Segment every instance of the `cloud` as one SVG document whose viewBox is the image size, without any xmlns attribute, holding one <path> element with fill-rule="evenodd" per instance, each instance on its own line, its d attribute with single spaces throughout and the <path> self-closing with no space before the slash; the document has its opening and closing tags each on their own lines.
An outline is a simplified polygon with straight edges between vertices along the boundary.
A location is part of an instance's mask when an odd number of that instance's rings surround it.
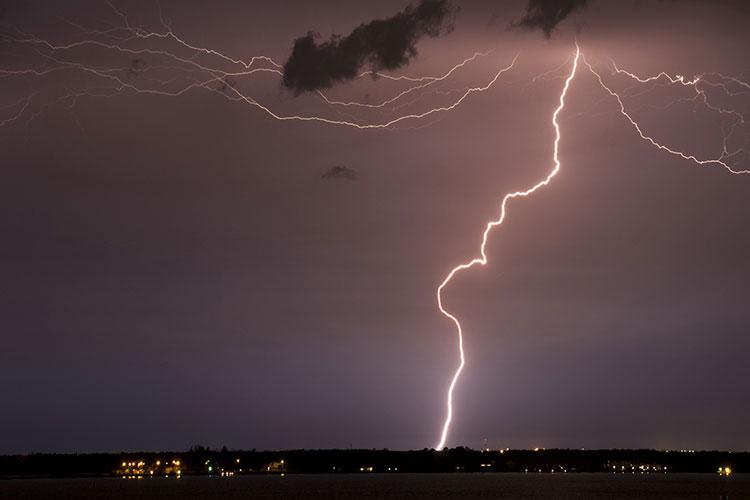
<svg viewBox="0 0 750 500">
<path fill-rule="evenodd" d="M 342 179 L 349 180 L 353 181 L 358 179 L 358 175 L 356 171 L 348 167 L 342 166 L 331 166 L 320 178 L 327 179 Z"/>
<path fill-rule="evenodd" d="M 518 21 L 511 23 L 512 27 L 522 27 L 530 30 L 541 29 L 546 37 L 549 38 L 556 27 L 561 22 L 569 15 L 576 10 L 586 7 L 588 0 L 529 0 L 526 6 L 526 10 L 524 16 Z"/>
<path fill-rule="evenodd" d="M 421 0 L 416 7 L 410 6 L 391 17 L 361 24 L 346 36 L 335 35 L 320 44 L 316 42 L 317 35 L 312 32 L 295 40 L 291 54 L 284 66 L 283 85 L 297 94 L 330 87 L 339 82 L 353 79 L 359 74 L 362 67 L 366 65 L 373 71 L 397 69 L 408 64 L 417 55 L 416 44 L 423 36 L 436 37 L 452 28 L 451 21 L 455 10 L 447 0 Z"/>
</svg>

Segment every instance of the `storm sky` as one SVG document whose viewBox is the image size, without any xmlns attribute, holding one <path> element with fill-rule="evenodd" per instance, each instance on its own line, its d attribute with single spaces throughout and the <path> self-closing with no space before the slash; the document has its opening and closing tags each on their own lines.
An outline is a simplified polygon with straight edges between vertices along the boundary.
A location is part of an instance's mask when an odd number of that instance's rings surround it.
<svg viewBox="0 0 750 500">
<path fill-rule="evenodd" d="M 541 31 L 509 28 L 524 14 L 525 2 L 459 1 L 451 32 L 417 40 L 415 57 L 393 74 L 438 75 L 476 52 L 492 49 L 442 90 L 482 84 L 519 54 L 517 65 L 486 92 L 475 94 L 450 112 L 386 130 L 362 130 L 319 123 L 279 122 L 257 109 L 210 92 L 189 92 L 180 97 L 129 94 L 34 108 L 39 116 L 1 128 L 0 237 L 0 453 L 185 449 L 196 444 L 237 448 L 423 448 L 435 445 L 444 418 L 445 392 L 458 362 L 455 330 L 435 306 L 435 289 L 451 267 L 476 255 L 485 223 L 495 217 L 503 194 L 534 184 L 550 170 L 554 132 L 551 122 L 575 44 L 610 77 L 607 58 L 638 74 L 694 75 L 714 71 L 750 80 L 747 55 L 750 12 L 743 2 L 594 1 L 569 15 L 547 39 Z M 445 301 L 464 324 L 467 365 L 457 388 L 449 446 L 749 449 L 750 311 L 750 178 L 673 157 L 642 141 L 589 71 L 578 71 L 561 114 L 560 173 L 546 189 L 510 204 L 507 221 L 488 241 L 489 265 L 461 274 L 446 291 Z M 286 62 L 297 39 L 312 31 L 322 40 L 403 10 L 409 2 L 284 1 L 161 1 L 162 14 L 181 37 L 243 59 L 262 54 Z M 707 157 L 721 149 L 721 122 L 698 105 L 656 109 L 672 89 L 658 88 L 636 102 L 647 130 L 670 144 Z M 62 43 L 74 32 L 70 22 L 103 28 L 119 20 L 103 2 L 9 2 L 0 23 Z M 252 84 L 256 98 L 287 113 L 317 113 L 323 108 L 315 95 L 294 95 L 273 75 L 262 75 Z M 74 71 L 48 78 L 1 78 L 0 104 L 12 103 L 29 90 L 45 95 L 78 81 Z M 402 83 L 370 78 L 333 85 L 326 94 L 337 99 L 382 100 L 405 88 Z M 132 22 L 156 29 L 159 6 L 154 2 L 117 2 Z M 24 65 L 8 51 L 0 39 L 0 65 Z M 351 176 L 327 175 L 339 166 Z M 750 114 L 747 98 L 739 109 Z"/>
</svg>

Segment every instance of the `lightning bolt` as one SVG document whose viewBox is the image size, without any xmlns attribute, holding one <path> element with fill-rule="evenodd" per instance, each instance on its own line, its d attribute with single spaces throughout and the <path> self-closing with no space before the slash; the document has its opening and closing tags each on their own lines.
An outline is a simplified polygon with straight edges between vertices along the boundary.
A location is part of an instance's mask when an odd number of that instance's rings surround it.
<svg viewBox="0 0 750 500">
<path fill-rule="evenodd" d="M 504 196 L 500 205 L 500 212 L 498 218 L 487 223 L 483 233 L 480 248 L 480 256 L 469 261 L 458 265 L 449 272 L 437 289 L 436 295 L 438 308 L 443 315 L 453 322 L 457 333 L 460 362 L 452 378 L 447 392 L 446 405 L 446 416 L 436 449 L 443 449 L 447 440 L 453 415 L 453 392 L 466 363 L 463 342 L 463 332 L 461 324 L 457 317 L 444 307 L 442 295 L 445 288 L 457 274 L 478 265 L 486 265 L 488 261 L 486 250 L 486 246 L 490 232 L 496 227 L 501 225 L 505 219 L 507 205 L 510 200 L 520 197 L 526 197 L 543 187 L 549 184 L 561 169 L 561 163 L 559 159 L 559 144 L 561 137 L 560 127 L 557 120 L 558 116 L 565 106 L 565 98 L 571 83 L 576 74 L 580 55 L 580 49 L 577 44 L 570 73 L 566 79 L 559 99 L 559 103 L 552 115 L 551 123 L 555 131 L 555 135 L 553 151 L 553 167 L 546 177 L 526 190 L 509 193 Z"/>
</svg>

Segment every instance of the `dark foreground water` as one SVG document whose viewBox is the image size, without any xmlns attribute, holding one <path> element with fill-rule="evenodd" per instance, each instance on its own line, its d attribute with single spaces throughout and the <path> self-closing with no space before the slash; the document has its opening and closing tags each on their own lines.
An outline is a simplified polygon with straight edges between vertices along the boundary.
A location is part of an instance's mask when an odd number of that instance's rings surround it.
<svg viewBox="0 0 750 500">
<path fill-rule="evenodd" d="M 690 500 L 697 499 L 728 500 L 750 499 L 750 475 L 735 475 L 725 478 L 714 475 L 693 475 L 687 474 L 657 475 L 557 474 L 405 474 L 401 475 L 323 475 L 251 476 L 226 478 L 186 477 L 179 479 L 147 479 L 139 480 L 105 479 L 66 479 L 0 480 L 0 500 L 113 499 L 215 499 L 219 500 L 308 499 L 320 500 L 379 499 L 440 500 L 498 499 L 606 499 L 610 500 L 631 499 L 653 500 L 660 499 Z"/>
</svg>

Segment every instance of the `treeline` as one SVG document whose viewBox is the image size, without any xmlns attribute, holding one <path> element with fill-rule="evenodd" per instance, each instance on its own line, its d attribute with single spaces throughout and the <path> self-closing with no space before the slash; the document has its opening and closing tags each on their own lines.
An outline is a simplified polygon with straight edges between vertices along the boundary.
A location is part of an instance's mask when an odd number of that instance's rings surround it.
<svg viewBox="0 0 750 500">
<path fill-rule="evenodd" d="M 0 477 L 71 477 L 115 475 L 123 463 L 144 462 L 143 475 L 148 476 L 149 468 L 158 462 L 179 460 L 183 475 L 218 475 L 226 471 L 234 474 L 295 473 L 388 473 L 483 472 L 574 473 L 579 472 L 638 473 L 716 473 L 719 467 L 729 467 L 735 473 L 750 472 L 750 452 L 737 453 L 714 451 L 687 452 L 647 450 L 501 450 L 482 451 L 461 447 L 439 451 L 429 449 L 406 451 L 349 449 L 345 450 L 302 450 L 270 451 L 213 449 L 197 446 L 185 452 L 166 452 L 87 454 L 37 454 L 0 456 Z"/>
</svg>

